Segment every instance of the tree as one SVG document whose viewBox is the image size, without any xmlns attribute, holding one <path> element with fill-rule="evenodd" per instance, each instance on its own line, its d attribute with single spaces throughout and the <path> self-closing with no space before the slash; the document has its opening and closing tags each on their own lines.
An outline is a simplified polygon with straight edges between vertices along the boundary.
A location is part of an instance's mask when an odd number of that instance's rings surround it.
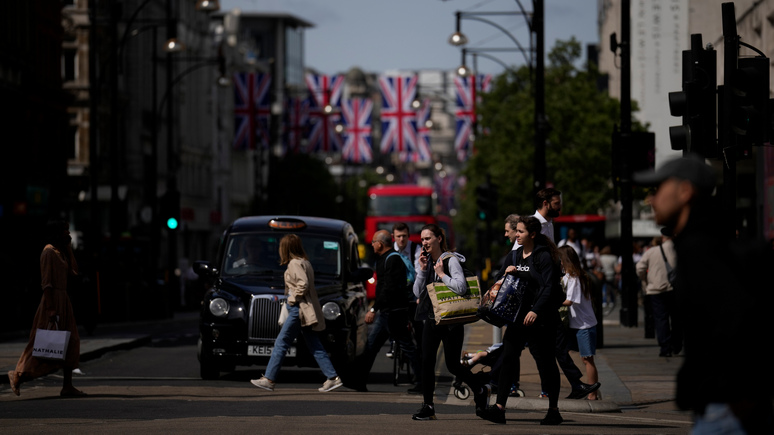
<svg viewBox="0 0 774 435">
<path fill-rule="evenodd" d="M 563 214 L 594 214 L 606 205 L 612 196 L 611 171 L 611 137 L 614 127 L 620 120 L 620 104 L 597 86 L 600 74 L 594 64 L 583 70 L 575 66 L 581 55 L 581 45 L 574 38 L 569 41 L 559 41 L 547 57 L 549 61 L 545 71 L 545 109 L 548 126 L 546 150 L 546 166 L 547 182 L 563 192 Z M 526 66 L 496 77 L 491 93 L 484 94 L 480 109 L 482 133 L 477 137 L 474 154 L 464 172 L 468 180 L 460 201 L 462 206 L 455 223 L 456 228 L 467 236 L 468 246 L 462 248 L 471 253 L 475 252 L 476 206 L 474 188 L 485 180 L 488 173 L 493 183 L 499 186 L 498 208 L 501 215 L 495 218 L 495 228 L 499 228 L 503 218 L 510 213 L 531 215 L 535 209 L 533 190 L 534 120 L 534 95 L 529 70 Z M 635 120 L 633 130 L 643 129 Z"/>
</svg>

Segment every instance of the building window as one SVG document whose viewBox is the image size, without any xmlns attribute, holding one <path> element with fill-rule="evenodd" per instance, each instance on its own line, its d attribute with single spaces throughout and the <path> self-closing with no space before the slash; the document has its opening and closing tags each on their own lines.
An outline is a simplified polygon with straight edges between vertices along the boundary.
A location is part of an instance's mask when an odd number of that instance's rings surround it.
<svg viewBox="0 0 774 435">
<path fill-rule="evenodd" d="M 76 77 L 76 60 L 77 50 L 72 48 L 65 48 L 62 52 L 62 79 L 66 82 L 71 81 L 75 81 Z"/>
</svg>

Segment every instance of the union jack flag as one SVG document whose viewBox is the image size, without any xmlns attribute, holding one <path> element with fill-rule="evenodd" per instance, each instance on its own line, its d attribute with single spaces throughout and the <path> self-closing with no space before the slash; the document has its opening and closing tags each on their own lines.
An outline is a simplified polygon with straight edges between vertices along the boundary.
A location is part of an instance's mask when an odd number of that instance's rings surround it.
<svg viewBox="0 0 774 435">
<path fill-rule="evenodd" d="M 404 171 L 401 176 L 402 184 L 418 184 L 419 182 L 419 173 L 415 171 L 410 172 L 406 172 Z"/>
<path fill-rule="evenodd" d="M 368 163 L 373 162 L 371 130 L 371 113 L 373 108 L 373 104 L 371 100 L 363 98 L 355 98 L 350 100 L 345 101 L 342 107 L 342 115 L 345 128 L 344 135 L 345 140 L 342 152 L 342 156 L 347 162 Z"/>
<path fill-rule="evenodd" d="M 235 124 L 233 147 L 240 150 L 255 149 L 259 145 L 263 148 L 269 147 L 270 142 L 269 135 L 271 75 L 267 73 L 251 73 L 242 72 L 234 74 L 234 106 Z"/>
<path fill-rule="evenodd" d="M 457 186 L 457 178 L 450 174 L 443 176 L 436 173 L 434 176 L 434 187 L 438 197 L 438 203 L 443 213 L 447 213 L 456 208 L 455 194 L 455 190 Z"/>
<path fill-rule="evenodd" d="M 479 99 L 479 92 L 490 92 L 492 79 L 491 75 L 475 75 L 470 77 L 455 77 L 454 81 L 455 85 L 457 98 L 456 125 L 455 150 L 457 150 L 458 160 L 465 161 L 472 150 L 472 145 L 471 137 L 474 133 L 473 126 L 476 119 L 476 106 Z"/>
<path fill-rule="evenodd" d="M 308 127 L 310 102 L 308 98 L 294 97 L 290 97 L 286 99 L 284 115 L 283 135 L 284 151 L 296 153 L 303 151 L 303 143 L 305 139 Z"/>
<path fill-rule="evenodd" d="M 379 82 L 382 98 L 381 118 L 382 122 L 382 135 L 380 148 L 383 153 L 417 151 L 416 136 L 416 112 L 411 106 L 416 94 L 417 76 L 413 75 L 408 77 L 399 76 L 395 77 L 380 76 Z"/>
<path fill-rule="evenodd" d="M 491 74 L 480 74 L 477 79 L 479 83 L 479 90 L 483 93 L 488 93 L 491 91 L 492 83 L 493 78 Z"/>
<path fill-rule="evenodd" d="M 431 104 L 429 99 L 425 99 L 422 104 L 421 108 L 416 113 L 416 126 L 417 130 L 416 143 L 416 149 L 411 151 L 405 151 L 400 153 L 400 160 L 404 162 L 426 162 L 431 160 L 430 143 L 430 139 L 429 135 L 430 129 L 428 123 L 431 113 Z"/>
<path fill-rule="evenodd" d="M 331 76 L 307 74 L 306 81 L 311 97 L 311 103 L 309 115 L 311 126 L 308 138 L 308 151 L 331 152 L 340 151 L 342 147 L 341 137 L 335 130 L 335 125 L 341 117 L 336 111 L 340 106 L 344 80 L 344 75 L 335 75 Z M 325 110 L 326 106 L 333 107 L 333 111 L 327 114 Z"/>
</svg>

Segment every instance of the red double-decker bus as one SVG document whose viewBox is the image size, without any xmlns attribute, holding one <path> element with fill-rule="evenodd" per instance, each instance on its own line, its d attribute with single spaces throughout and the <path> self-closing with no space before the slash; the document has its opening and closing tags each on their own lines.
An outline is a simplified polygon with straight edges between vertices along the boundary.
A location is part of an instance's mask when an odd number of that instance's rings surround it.
<svg viewBox="0 0 774 435">
<path fill-rule="evenodd" d="M 445 231 L 450 247 L 454 245 L 454 235 L 451 220 L 448 215 L 438 215 L 437 197 L 434 188 L 414 185 L 378 185 L 370 188 L 368 192 L 369 197 L 367 214 L 365 222 L 365 243 L 370 243 L 376 231 L 384 229 L 391 232 L 394 224 L 398 222 L 406 223 L 409 228 L 410 240 L 420 244 L 420 233 L 423 226 L 429 223 L 437 224 Z M 374 297 L 374 285 L 370 283 L 367 287 L 369 299 Z M 371 258 L 373 253 L 367 252 L 367 258 Z"/>
</svg>

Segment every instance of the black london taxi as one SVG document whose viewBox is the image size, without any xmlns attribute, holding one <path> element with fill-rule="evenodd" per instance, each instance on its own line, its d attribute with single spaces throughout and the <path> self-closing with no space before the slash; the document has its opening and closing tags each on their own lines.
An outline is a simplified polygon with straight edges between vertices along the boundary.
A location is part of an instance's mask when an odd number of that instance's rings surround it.
<svg viewBox="0 0 774 435">
<path fill-rule="evenodd" d="M 284 295 L 284 267 L 279 264 L 279 242 L 284 235 L 295 232 L 300 238 L 314 270 L 315 286 L 326 323 L 326 330 L 321 333 L 321 339 L 337 370 L 350 363 L 364 351 L 367 337 L 365 318 L 367 303 L 364 282 L 372 277 L 373 270 L 362 265 L 358 250 L 358 239 L 351 225 L 344 221 L 326 218 L 297 216 L 255 216 L 240 218 L 233 222 L 223 234 L 215 262 L 197 261 L 194 265 L 194 272 L 213 283 L 202 300 L 197 354 L 200 364 L 200 374 L 203 379 L 214 379 L 219 377 L 221 371 L 233 371 L 237 366 L 266 365 L 274 347 L 274 342 L 280 331 L 278 320 Z M 283 366 L 315 367 L 316 363 L 300 336 L 287 352 Z"/>
</svg>

